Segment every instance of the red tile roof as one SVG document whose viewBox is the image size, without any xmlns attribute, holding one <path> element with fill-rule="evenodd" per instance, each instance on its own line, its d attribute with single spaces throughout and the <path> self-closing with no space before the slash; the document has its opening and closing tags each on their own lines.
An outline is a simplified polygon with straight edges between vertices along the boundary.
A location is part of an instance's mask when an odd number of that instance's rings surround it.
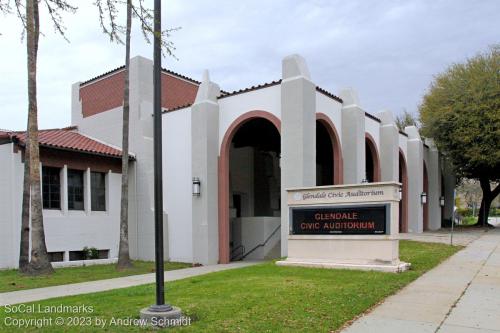
<svg viewBox="0 0 500 333">
<path fill-rule="evenodd" d="M 77 127 L 68 127 L 61 129 L 55 129 L 39 130 L 38 137 L 40 146 L 59 149 L 68 150 L 104 156 L 120 158 L 122 154 L 121 150 L 101 142 L 79 133 L 76 131 Z M 23 145 L 26 143 L 26 132 L 10 132 L 8 134 L 12 140 L 16 140 Z"/>
</svg>

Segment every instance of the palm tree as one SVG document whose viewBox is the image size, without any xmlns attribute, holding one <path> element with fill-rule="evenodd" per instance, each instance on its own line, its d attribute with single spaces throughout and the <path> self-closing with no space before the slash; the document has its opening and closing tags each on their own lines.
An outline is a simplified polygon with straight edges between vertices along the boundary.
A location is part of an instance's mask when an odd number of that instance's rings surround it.
<svg viewBox="0 0 500 333">
<path fill-rule="evenodd" d="M 28 96 L 29 100 L 27 137 L 26 148 L 28 152 L 26 156 L 29 161 L 29 180 L 31 191 L 31 238 L 32 240 L 31 259 L 27 268 L 27 273 L 32 274 L 49 274 L 53 272 L 47 251 L 45 240 L 42 209 L 40 178 L 40 165 L 38 140 L 37 107 L 37 62 L 39 33 L 39 9 L 37 0 L 26 0 L 26 7 L 27 56 L 28 76 Z"/>
<path fill-rule="evenodd" d="M 118 13 L 118 5 L 123 3 L 118 0 L 96 0 L 95 4 L 99 12 L 100 23 L 104 33 L 109 36 L 111 41 L 115 41 L 125 45 L 125 73 L 123 109 L 122 138 L 122 176 L 121 197 L 120 220 L 120 239 L 118 257 L 117 269 L 121 270 L 133 267 L 130 258 L 128 236 L 128 193 L 129 141 L 129 114 L 130 110 L 129 95 L 129 89 L 130 75 L 129 71 L 130 59 L 130 47 L 131 39 L 132 17 L 138 18 L 141 24 L 141 28 L 143 35 L 148 43 L 150 43 L 149 35 L 153 33 L 153 16 L 152 11 L 144 6 L 143 0 L 138 0 L 138 6 L 134 5 L 132 0 L 127 0 L 127 20 L 125 28 L 116 22 L 116 18 Z M 172 43 L 162 39 L 162 48 L 167 54 L 172 55 L 174 48 Z M 162 31 L 162 37 L 169 37 L 171 32 L 179 28 Z M 122 31 L 125 31 L 125 44 L 121 39 Z"/>
<path fill-rule="evenodd" d="M 40 156 L 38 140 L 37 80 L 37 65 L 38 47 L 40 32 L 39 7 L 39 0 L 28 0 L 24 2 L 20 0 L 14 0 L 15 12 L 22 23 L 24 29 L 22 37 L 26 33 L 27 47 L 28 93 L 28 113 L 27 132 L 25 138 L 23 194 L 20 253 L 19 264 L 21 272 L 32 275 L 49 274 L 53 271 L 47 251 L 45 240 L 41 196 L 40 167 Z M 52 22 L 57 32 L 65 38 L 61 12 L 75 12 L 77 8 L 71 5 L 65 0 L 44 0 Z M 13 13 L 9 0 L 0 0 L 0 12 L 7 14 Z M 29 259 L 30 217 L 31 219 L 31 259 Z"/>
</svg>

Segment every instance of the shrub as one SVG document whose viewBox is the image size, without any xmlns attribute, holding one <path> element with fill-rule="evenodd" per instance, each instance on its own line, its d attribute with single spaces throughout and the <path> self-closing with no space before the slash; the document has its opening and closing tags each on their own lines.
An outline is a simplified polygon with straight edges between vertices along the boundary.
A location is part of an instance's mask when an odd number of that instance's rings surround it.
<svg viewBox="0 0 500 333">
<path fill-rule="evenodd" d="M 99 250 L 94 247 L 85 247 L 83 248 L 84 256 L 84 260 L 95 259 L 99 259 Z"/>
</svg>

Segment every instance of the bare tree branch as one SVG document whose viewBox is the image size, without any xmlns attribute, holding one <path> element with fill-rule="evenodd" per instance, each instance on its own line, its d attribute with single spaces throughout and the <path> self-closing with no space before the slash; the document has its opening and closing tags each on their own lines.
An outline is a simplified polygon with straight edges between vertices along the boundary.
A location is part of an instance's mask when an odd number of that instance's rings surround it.
<svg viewBox="0 0 500 333">
<path fill-rule="evenodd" d="M 21 21 L 22 23 L 23 29 L 21 35 L 21 40 L 25 39 L 24 38 L 25 33 L 26 29 L 26 20 L 25 11 L 26 13 L 25 7 L 22 2 L 22 0 L 14 0 L 14 4 L 16 15 Z M 5 15 L 13 14 L 13 10 L 11 4 L 11 0 L 0 0 L 0 12 L 4 14 Z"/>
<path fill-rule="evenodd" d="M 0 0 L 0 12 L 4 14 L 10 14 L 11 12 L 10 1 L 6 0 Z"/>
<path fill-rule="evenodd" d="M 121 37 L 125 32 L 125 27 L 117 23 L 117 16 L 119 12 L 116 5 L 117 1 L 115 0 L 95 0 L 94 5 L 98 8 L 99 16 L 99 22 L 104 34 L 108 35 L 111 41 L 116 42 L 120 44 L 124 44 Z"/>
<path fill-rule="evenodd" d="M 65 0 L 43 0 L 49 13 L 51 19 L 55 30 L 58 33 L 67 41 L 69 42 L 65 34 L 66 28 L 63 23 L 62 13 L 66 12 L 75 13 L 78 7 L 72 5 Z"/>
<path fill-rule="evenodd" d="M 109 37 L 111 41 L 115 41 L 121 44 L 124 44 L 122 38 L 125 35 L 126 27 L 117 23 L 119 11 L 118 5 L 127 5 L 127 0 L 95 0 L 94 5 L 98 8 L 100 25 L 104 33 Z M 137 0 L 135 5 L 131 2 L 132 17 L 139 20 L 141 27 L 141 31 L 146 42 L 149 44 L 151 43 L 151 36 L 154 36 L 153 24 L 154 20 L 153 10 L 149 8 L 145 5 L 145 0 Z M 163 56 L 169 55 L 176 59 L 174 52 L 175 48 L 173 42 L 169 41 L 172 32 L 179 30 L 180 27 L 164 30 L 161 37 L 162 53 Z"/>
</svg>

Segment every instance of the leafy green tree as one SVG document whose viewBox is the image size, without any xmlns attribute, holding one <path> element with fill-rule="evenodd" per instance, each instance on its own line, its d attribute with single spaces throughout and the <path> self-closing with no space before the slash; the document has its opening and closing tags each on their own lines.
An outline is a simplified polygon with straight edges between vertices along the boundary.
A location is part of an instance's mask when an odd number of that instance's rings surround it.
<svg viewBox="0 0 500 333">
<path fill-rule="evenodd" d="M 479 180 L 482 191 L 482 200 L 478 220 L 479 224 L 486 223 L 492 202 L 500 192 L 500 123 L 500 44 L 491 47 L 487 52 L 479 54 L 463 63 L 453 64 L 444 72 L 436 76 L 419 109 L 423 136 L 433 137 L 438 148 L 446 154 L 453 164 L 458 177 L 465 177 Z"/>
</svg>

